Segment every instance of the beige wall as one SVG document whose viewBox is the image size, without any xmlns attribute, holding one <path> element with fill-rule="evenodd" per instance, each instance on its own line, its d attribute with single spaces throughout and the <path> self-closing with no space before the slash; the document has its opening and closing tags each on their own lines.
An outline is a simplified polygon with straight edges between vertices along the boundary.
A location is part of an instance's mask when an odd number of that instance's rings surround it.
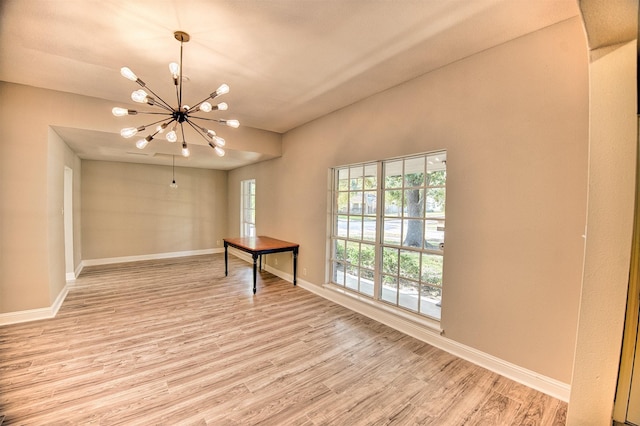
<svg viewBox="0 0 640 426">
<path fill-rule="evenodd" d="M 43 123 L 39 114 L 29 114 L 29 123 L 24 123 L 25 111 L 32 111 L 33 103 L 17 94 L 15 86 L 0 83 L 0 126 L 3 130 L 3 137 L 0 143 L 0 197 L 2 201 L 0 219 L 0 312 L 6 312 L 50 306 L 49 278 L 47 184 L 48 162 L 47 164 L 48 142 L 47 125 Z"/>
<path fill-rule="evenodd" d="M 307 268 L 306 280 L 318 285 L 325 283 L 327 172 L 329 167 L 445 148 L 448 152 L 447 224 L 442 326 L 446 337 L 565 383 L 570 383 L 575 340 L 584 245 L 588 134 L 588 62 L 585 39 L 580 20 L 576 18 L 462 60 L 310 123 L 284 135 L 283 156 L 275 160 L 230 172 L 230 232 L 235 233 L 239 202 L 236 198 L 240 179 L 255 178 L 257 185 L 257 233 L 300 242 L 299 269 Z M 287 263 L 280 269 L 290 274 Z"/>
<path fill-rule="evenodd" d="M 203 169 L 176 167 L 175 172 L 178 189 L 168 187 L 172 180 L 172 166 L 143 165 L 127 163 L 92 161 L 82 161 L 82 237 L 83 259 L 88 260 L 212 249 L 222 246 L 217 243 L 225 237 L 227 226 L 227 172 Z"/>
</svg>

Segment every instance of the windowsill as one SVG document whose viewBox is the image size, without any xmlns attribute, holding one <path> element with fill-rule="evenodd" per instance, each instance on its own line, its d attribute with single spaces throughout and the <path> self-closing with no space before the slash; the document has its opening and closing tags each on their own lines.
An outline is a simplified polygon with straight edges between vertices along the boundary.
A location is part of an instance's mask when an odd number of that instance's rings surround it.
<svg viewBox="0 0 640 426">
<path fill-rule="evenodd" d="M 374 300 L 370 298 L 347 290 L 335 284 L 328 283 L 323 285 L 325 289 L 329 290 L 358 303 L 364 304 L 367 308 L 372 308 L 378 311 L 395 316 L 403 320 L 408 321 L 418 326 L 423 327 L 441 334 L 443 332 L 440 321 L 410 313 L 404 310 L 387 304 L 383 302 Z"/>
</svg>

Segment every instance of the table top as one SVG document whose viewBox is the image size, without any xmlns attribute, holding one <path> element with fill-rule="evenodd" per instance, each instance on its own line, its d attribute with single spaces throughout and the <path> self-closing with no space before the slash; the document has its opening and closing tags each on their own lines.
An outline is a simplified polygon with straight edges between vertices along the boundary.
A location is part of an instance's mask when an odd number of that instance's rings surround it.
<svg viewBox="0 0 640 426">
<path fill-rule="evenodd" d="M 248 250 L 256 251 L 260 251 L 277 249 L 292 248 L 299 247 L 299 244 L 276 239 L 264 236 L 259 236 L 255 237 L 225 238 L 223 241 L 233 246 L 241 247 Z"/>
</svg>

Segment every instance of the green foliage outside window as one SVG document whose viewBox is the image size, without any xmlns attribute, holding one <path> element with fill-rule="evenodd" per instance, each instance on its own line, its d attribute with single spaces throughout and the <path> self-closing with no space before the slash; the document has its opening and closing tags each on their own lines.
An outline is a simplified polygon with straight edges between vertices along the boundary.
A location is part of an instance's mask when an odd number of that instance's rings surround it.
<svg viewBox="0 0 640 426">
<path fill-rule="evenodd" d="M 399 275 L 405 278 L 436 286 L 442 286 L 442 256 L 422 254 L 422 266 L 420 263 L 420 253 L 406 250 L 401 250 L 398 257 L 398 250 L 393 248 L 383 248 L 382 265 L 382 272 L 386 274 L 395 275 Z M 348 242 L 346 248 L 341 240 L 337 240 L 335 254 L 335 258 L 340 261 L 346 260 L 348 264 L 361 266 L 368 269 L 374 269 L 375 255 L 375 246 L 364 244 L 360 247 L 358 243 Z M 399 272 L 400 264 L 402 267 Z"/>
</svg>

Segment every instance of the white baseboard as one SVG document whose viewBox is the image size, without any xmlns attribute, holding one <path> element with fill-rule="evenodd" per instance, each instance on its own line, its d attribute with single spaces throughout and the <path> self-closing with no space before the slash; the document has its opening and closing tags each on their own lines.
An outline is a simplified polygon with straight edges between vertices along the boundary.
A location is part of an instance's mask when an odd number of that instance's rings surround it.
<svg viewBox="0 0 640 426">
<path fill-rule="evenodd" d="M 83 265 L 82 260 L 77 267 L 75 271 L 75 277 L 78 277 L 82 271 L 84 266 Z"/>
<path fill-rule="evenodd" d="M 69 290 L 69 284 L 66 284 L 50 308 L 52 313 L 51 318 L 55 317 L 57 314 L 65 299 L 68 294 Z"/>
<path fill-rule="evenodd" d="M 66 281 L 75 281 L 81 272 L 83 268 L 83 267 L 82 260 L 73 272 L 67 272 L 66 275 Z"/>
<path fill-rule="evenodd" d="M 69 287 L 67 283 L 50 307 L 14 312 L 0 314 L 0 326 L 20 323 L 45 319 L 50 319 L 55 317 L 66 297 L 68 293 Z"/>
<path fill-rule="evenodd" d="M 224 252 L 224 248 L 214 248 L 212 249 L 192 250 L 188 251 L 172 252 L 143 255 L 130 256 L 83 260 L 81 263 L 82 268 L 89 266 L 104 265 L 108 264 L 132 262 L 148 260 L 154 260 L 172 258 L 191 256 L 218 253 Z"/>
<path fill-rule="evenodd" d="M 408 314 L 387 309 L 350 293 L 333 289 L 331 285 L 319 286 L 298 278 L 297 285 L 322 297 L 384 324 L 406 334 L 472 363 L 565 402 L 569 402 L 570 390 L 570 385 L 519 366 L 473 348 L 443 336 L 440 328 L 437 322 L 415 318 Z M 287 281 L 292 283 L 292 275 L 268 266 L 263 266 L 267 271 Z M 238 257 L 252 264 L 252 258 L 244 253 L 240 254 L 232 253 Z"/>
<path fill-rule="evenodd" d="M 76 268 L 74 272 L 67 272 L 66 275 L 66 280 L 69 281 L 75 281 L 82 271 L 83 267 L 83 263 L 82 260 Z"/>
</svg>

